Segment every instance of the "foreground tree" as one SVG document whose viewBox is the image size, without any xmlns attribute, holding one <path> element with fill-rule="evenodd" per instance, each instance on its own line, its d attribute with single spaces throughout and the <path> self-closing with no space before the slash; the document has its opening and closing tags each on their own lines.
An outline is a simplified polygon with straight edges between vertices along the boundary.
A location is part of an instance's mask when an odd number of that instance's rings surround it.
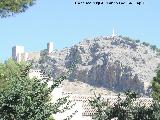
<svg viewBox="0 0 160 120">
<path fill-rule="evenodd" d="M 28 7 L 32 6 L 35 2 L 37 0 L 0 0 L 0 17 L 5 17 L 13 15 L 19 13 L 26 11 L 28 8 Z"/>
<path fill-rule="evenodd" d="M 30 65 L 27 65 L 23 66 L 19 64 L 15 63 L 17 64 L 17 68 L 19 72 L 14 73 L 14 72 L 8 76 L 4 77 L 1 77 L 1 79 L 6 78 L 11 82 L 10 83 L 8 87 L 4 89 L 0 92 L 0 120 L 49 120 L 53 119 L 52 115 L 58 112 L 62 112 L 69 109 L 69 101 L 67 101 L 67 97 L 58 99 L 56 103 L 51 102 L 51 93 L 54 89 L 56 87 L 66 78 L 66 76 L 62 76 L 54 80 L 52 87 L 48 87 L 48 81 L 50 78 L 48 77 L 42 80 L 36 79 L 37 78 L 29 79 L 28 74 L 30 69 Z M 61 107 L 65 104 L 67 104 L 67 106 L 63 107 Z M 10 70 L 13 71 L 14 71 L 15 70 Z"/>
<path fill-rule="evenodd" d="M 21 72 L 19 68 L 21 65 L 21 68 L 25 67 L 25 64 L 22 62 L 18 64 L 11 59 L 8 60 L 4 63 L 6 64 L 0 63 L 0 91 L 1 91 L 9 86 L 10 81 L 9 78 L 11 78 L 15 75 L 18 74 L 22 73 Z"/>
<path fill-rule="evenodd" d="M 153 78 L 152 85 L 152 90 L 153 90 L 152 94 L 153 98 L 159 102 L 160 102 L 160 69 L 158 68 L 156 77 Z"/>
<path fill-rule="evenodd" d="M 117 101 L 112 105 L 107 101 L 105 101 L 99 96 L 90 101 L 90 103 L 93 109 L 95 109 L 96 112 L 93 114 L 92 118 L 95 120 L 160 120 L 160 114 L 159 116 L 160 110 L 159 103 L 158 103 L 154 101 L 153 100 L 153 104 L 147 107 L 148 106 L 143 105 L 140 103 L 134 103 L 137 98 L 137 94 L 135 92 L 127 91 L 126 94 L 125 99 L 123 98 L 119 95 Z"/>
</svg>

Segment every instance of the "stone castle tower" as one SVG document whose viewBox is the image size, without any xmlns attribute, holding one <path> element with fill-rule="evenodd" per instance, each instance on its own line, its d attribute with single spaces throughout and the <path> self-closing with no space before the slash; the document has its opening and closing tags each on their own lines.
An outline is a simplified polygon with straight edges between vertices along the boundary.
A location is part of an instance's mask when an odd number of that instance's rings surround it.
<svg viewBox="0 0 160 120">
<path fill-rule="evenodd" d="M 21 56 L 24 52 L 24 46 L 14 46 L 12 49 L 12 59 L 18 62 L 20 62 L 22 58 L 22 56 Z"/>
<path fill-rule="evenodd" d="M 53 52 L 53 42 L 49 42 L 48 44 L 47 42 L 47 50 L 49 54 Z"/>
</svg>

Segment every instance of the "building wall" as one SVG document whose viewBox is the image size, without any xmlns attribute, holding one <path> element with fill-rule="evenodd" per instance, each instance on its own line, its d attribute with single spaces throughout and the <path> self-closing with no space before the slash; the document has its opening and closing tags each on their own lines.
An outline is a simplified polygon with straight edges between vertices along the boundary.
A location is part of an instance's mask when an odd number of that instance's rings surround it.
<svg viewBox="0 0 160 120">
<path fill-rule="evenodd" d="M 39 60 L 40 56 L 40 52 L 30 52 L 29 54 L 28 52 L 28 56 L 27 60 Z"/>
<path fill-rule="evenodd" d="M 21 55 L 24 53 L 24 46 L 14 46 L 12 49 L 12 57 L 15 61 L 20 62 L 22 57 Z"/>
</svg>

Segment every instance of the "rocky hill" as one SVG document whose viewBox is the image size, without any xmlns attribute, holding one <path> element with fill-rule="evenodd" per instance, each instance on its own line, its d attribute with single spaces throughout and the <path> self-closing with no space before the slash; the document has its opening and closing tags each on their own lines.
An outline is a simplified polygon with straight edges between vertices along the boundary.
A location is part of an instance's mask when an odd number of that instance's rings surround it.
<svg viewBox="0 0 160 120">
<path fill-rule="evenodd" d="M 155 46 L 152 46 L 146 43 L 142 43 L 138 40 L 134 41 L 127 37 L 117 36 L 109 36 L 105 37 L 99 37 L 92 39 L 86 39 L 79 43 L 80 44 L 75 45 L 70 48 L 66 48 L 60 51 L 53 51 L 52 54 L 46 55 L 44 51 L 42 52 L 42 56 L 38 64 L 36 62 L 35 67 L 39 67 L 46 71 L 46 73 L 51 73 L 53 78 L 57 77 L 57 76 L 65 73 L 70 67 L 74 63 L 76 63 L 76 67 L 74 69 L 71 73 L 68 80 L 71 82 L 79 81 L 87 84 L 91 86 L 103 88 L 114 91 L 120 92 L 125 90 L 132 89 L 137 91 L 141 93 L 148 94 L 149 90 L 150 83 L 152 79 L 155 75 L 155 71 L 157 67 L 160 62 L 160 57 Z"/>
</svg>

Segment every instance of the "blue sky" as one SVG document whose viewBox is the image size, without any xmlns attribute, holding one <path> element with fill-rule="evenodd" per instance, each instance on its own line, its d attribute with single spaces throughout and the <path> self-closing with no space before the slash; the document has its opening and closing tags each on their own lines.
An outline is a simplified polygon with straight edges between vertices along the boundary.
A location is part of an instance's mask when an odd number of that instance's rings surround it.
<svg viewBox="0 0 160 120">
<path fill-rule="evenodd" d="M 3 61 L 11 56 L 11 50 L 12 46 L 17 45 L 25 45 L 25 51 L 38 51 L 45 48 L 48 41 L 53 41 L 55 49 L 61 49 L 65 47 L 69 47 L 79 42 L 83 39 L 98 36 L 104 36 L 112 34 L 112 28 L 114 27 L 118 35 L 128 36 L 134 39 L 140 39 L 141 41 L 145 41 L 160 47 L 159 31 L 160 27 L 160 6 L 160 0 L 129 0 L 135 3 L 136 2 L 142 1 L 145 3 L 139 6 L 135 4 L 133 5 L 110 5 L 104 4 L 99 6 L 94 4 L 88 5 L 80 4 L 82 5 L 77 5 L 73 4 L 78 0 L 37 0 L 37 3 L 26 11 L 25 13 L 15 15 L 15 16 L 3 19 L 0 19 L 0 60 Z M 90 1 L 130 1 L 128 0 L 87 0 Z M 84 0 L 82 1 L 88 1 Z"/>
</svg>

